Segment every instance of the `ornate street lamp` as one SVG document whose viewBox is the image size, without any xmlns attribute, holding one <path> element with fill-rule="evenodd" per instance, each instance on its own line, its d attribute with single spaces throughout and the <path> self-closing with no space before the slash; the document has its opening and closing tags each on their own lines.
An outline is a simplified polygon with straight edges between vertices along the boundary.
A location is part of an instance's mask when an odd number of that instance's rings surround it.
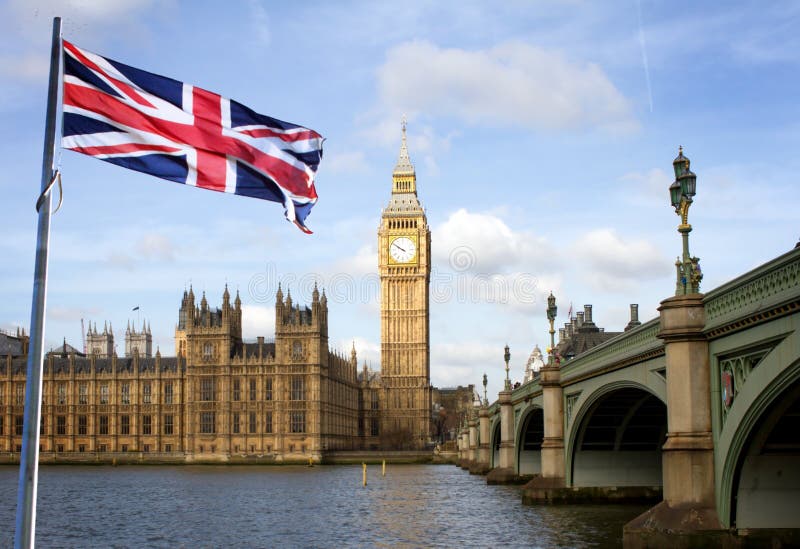
<svg viewBox="0 0 800 549">
<path fill-rule="evenodd" d="M 683 295 L 699 293 L 699 286 L 703 276 L 699 264 L 699 258 L 691 256 L 689 252 L 689 234 L 692 228 L 688 221 L 688 212 L 696 192 L 696 176 L 690 169 L 690 160 L 683 155 L 682 147 L 679 147 L 679 154 L 673 162 L 674 171 L 676 179 L 669 187 L 671 203 L 681 220 L 678 230 L 682 237 L 683 247 L 683 256 L 675 261 L 677 275 L 676 286 L 676 295 Z"/>
<path fill-rule="evenodd" d="M 483 375 L 484 396 L 484 406 L 488 406 L 487 386 L 488 382 L 487 374 L 485 372 Z"/>
<path fill-rule="evenodd" d="M 555 332 L 554 328 L 554 324 L 557 314 L 556 298 L 551 292 L 547 299 L 548 306 L 547 309 L 547 316 L 550 326 L 550 330 L 549 330 L 551 342 L 549 351 L 548 364 L 552 367 L 554 363 L 555 349 L 554 336 Z"/>
<path fill-rule="evenodd" d="M 506 374 L 505 385 L 505 391 L 511 391 L 511 385 L 509 375 L 509 370 L 510 352 L 509 347 L 506 343 L 504 351 L 504 357 Z"/>
</svg>

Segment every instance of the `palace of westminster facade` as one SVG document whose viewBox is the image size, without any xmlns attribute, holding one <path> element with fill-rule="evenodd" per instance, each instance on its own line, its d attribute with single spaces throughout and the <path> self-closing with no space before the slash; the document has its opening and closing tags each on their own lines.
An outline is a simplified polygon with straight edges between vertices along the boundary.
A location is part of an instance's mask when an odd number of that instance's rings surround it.
<svg viewBox="0 0 800 549">
<path fill-rule="evenodd" d="M 233 302 L 226 286 L 220 307 L 210 307 L 204 293 L 198 305 L 192 289 L 185 291 L 179 308 L 174 358 L 153 354 L 149 327 L 126 329 L 125 357 L 115 356 L 112 329 L 88 328 L 85 356 L 67 345 L 46 355 L 44 368 L 40 450 L 61 459 L 103 459 L 110 454 L 137 452 L 143 459 L 230 460 L 253 457 L 281 461 L 321 461 L 327 452 L 340 450 L 423 449 L 430 440 L 431 410 L 429 318 L 430 233 L 424 211 L 417 197 L 415 170 L 409 159 L 404 126 L 399 158 L 392 177 L 392 195 L 378 230 L 381 291 L 381 372 L 358 368 L 355 348 L 349 357 L 330 351 L 328 343 L 328 307 L 325 292 L 314 288 L 310 307 L 297 304 L 278 287 L 276 295 L 274 342 L 242 341 L 242 309 L 238 291 Z M 0 408 L 0 455 L 15 457 L 21 449 L 28 338 L 19 334 L 0 342 Z M 18 344 L 14 353 L 8 343 Z"/>
</svg>

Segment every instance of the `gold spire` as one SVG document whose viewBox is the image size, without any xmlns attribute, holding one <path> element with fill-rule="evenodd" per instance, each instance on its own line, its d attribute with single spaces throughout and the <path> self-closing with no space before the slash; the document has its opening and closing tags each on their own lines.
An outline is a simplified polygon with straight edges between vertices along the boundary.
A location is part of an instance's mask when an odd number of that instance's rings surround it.
<svg viewBox="0 0 800 549">
<path fill-rule="evenodd" d="M 397 163 L 394 169 L 393 175 L 411 175 L 415 174 L 415 170 L 409 156 L 407 147 L 406 124 L 406 118 L 404 114 L 401 125 L 402 131 L 402 140 Z"/>
</svg>

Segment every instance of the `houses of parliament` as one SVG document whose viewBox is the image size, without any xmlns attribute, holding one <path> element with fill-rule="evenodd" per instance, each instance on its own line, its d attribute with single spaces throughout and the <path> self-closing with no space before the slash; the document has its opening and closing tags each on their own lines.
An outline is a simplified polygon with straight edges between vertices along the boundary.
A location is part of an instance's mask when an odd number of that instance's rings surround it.
<svg viewBox="0 0 800 549">
<path fill-rule="evenodd" d="M 238 291 L 232 299 L 226 285 L 219 305 L 211 306 L 204 293 L 198 300 L 191 288 L 184 292 L 178 308 L 174 358 L 153 354 L 150 327 L 127 326 L 124 357 L 115 354 L 113 329 L 89 327 L 84 354 L 66 344 L 45 356 L 39 450 L 56 460 L 102 460 L 123 454 L 170 461 L 233 461 L 251 458 L 280 461 L 322 461 L 328 453 L 345 450 L 424 449 L 430 440 L 431 400 L 429 357 L 430 233 L 425 214 L 417 196 L 415 171 L 408 154 L 404 124 L 399 157 L 392 176 L 392 194 L 378 229 L 381 308 L 381 372 L 359 367 L 355 347 L 348 357 L 330 350 L 328 338 L 329 312 L 325 292 L 315 287 L 309 304 L 296 303 L 279 285 L 276 294 L 274 339 L 245 342 L 242 338 L 242 307 Z M 0 455 L 13 459 L 21 450 L 27 355 L 27 336 L 0 333 L 0 423 Z"/>
</svg>

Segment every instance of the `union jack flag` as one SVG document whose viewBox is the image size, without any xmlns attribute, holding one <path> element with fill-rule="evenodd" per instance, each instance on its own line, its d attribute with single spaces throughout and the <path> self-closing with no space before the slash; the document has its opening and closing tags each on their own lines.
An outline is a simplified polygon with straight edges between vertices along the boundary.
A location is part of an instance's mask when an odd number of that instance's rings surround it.
<svg viewBox="0 0 800 549">
<path fill-rule="evenodd" d="M 306 233 L 311 233 L 304 221 L 317 200 L 314 179 L 322 154 L 323 137 L 315 131 L 260 114 L 237 102 L 197 87 L 123 64 L 79 48 L 64 40 L 63 147 L 128 168 L 186 185 L 284 203 L 286 217 Z"/>
</svg>

